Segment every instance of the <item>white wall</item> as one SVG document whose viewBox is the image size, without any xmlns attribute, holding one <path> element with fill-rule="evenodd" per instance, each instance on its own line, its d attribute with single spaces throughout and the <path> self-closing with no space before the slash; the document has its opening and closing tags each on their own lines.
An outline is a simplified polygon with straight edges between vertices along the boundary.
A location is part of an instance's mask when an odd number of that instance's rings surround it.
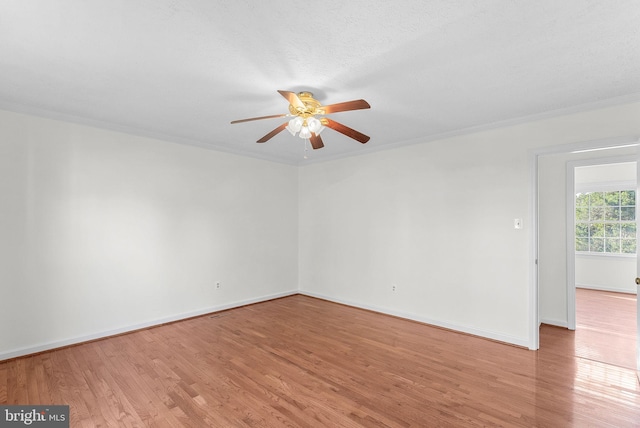
<svg viewBox="0 0 640 428">
<path fill-rule="evenodd" d="M 530 158 L 532 149 L 626 135 L 640 135 L 640 103 L 543 120 L 305 167 L 300 172 L 300 287 L 302 292 L 362 307 L 370 308 L 531 347 L 529 286 L 530 270 Z M 566 272 L 555 268 L 567 263 L 565 255 L 545 266 L 565 283 Z M 513 230 L 514 218 L 524 218 L 524 230 Z M 554 186 L 564 189 L 562 177 Z M 565 242 L 566 228 L 559 234 Z M 391 284 L 397 284 L 397 292 L 391 291 Z"/>
<path fill-rule="evenodd" d="M 634 279 L 636 276 L 637 264 L 636 257 L 596 255 L 583 255 L 577 254 L 575 262 L 575 286 L 579 288 L 584 288 L 636 294 L 636 286 Z"/>
<path fill-rule="evenodd" d="M 635 186 L 637 179 L 636 162 L 621 162 L 623 163 L 600 164 L 576 167 L 575 170 L 575 187 L 577 192 L 592 191 L 605 191 L 613 189 L 619 189 L 620 186 Z M 600 155 L 609 151 L 599 151 Z"/>
<path fill-rule="evenodd" d="M 0 111 L 0 359 L 178 318 L 286 294 L 297 291 L 297 221 L 298 173 L 295 167 L 77 125 Z M 214 285 L 219 279 L 223 286 L 217 290 Z"/>
</svg>

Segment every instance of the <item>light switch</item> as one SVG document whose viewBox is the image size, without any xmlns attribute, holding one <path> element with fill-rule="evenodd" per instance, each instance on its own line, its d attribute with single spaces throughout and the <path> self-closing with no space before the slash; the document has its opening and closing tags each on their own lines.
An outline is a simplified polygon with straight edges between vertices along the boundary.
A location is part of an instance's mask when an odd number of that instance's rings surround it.
<svg viewBox="0 0 640 428">
<path fill-rule="evenodd" d="M 522 219 L 520 219 L 516 218 L 515 220 L 514 218 L 514 229 L 522 229 Z"/>
</svg>

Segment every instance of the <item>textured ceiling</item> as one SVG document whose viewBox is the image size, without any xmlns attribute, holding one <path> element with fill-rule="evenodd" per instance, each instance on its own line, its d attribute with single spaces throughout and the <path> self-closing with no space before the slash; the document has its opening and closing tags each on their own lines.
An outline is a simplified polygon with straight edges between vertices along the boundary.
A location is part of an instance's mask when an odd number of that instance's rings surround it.
<svg viewBox="0 0 640 428">
<path fill-rule="evenodd" d="M 294 164 L 337 158 L 536 117 L 640 99 L 640 2 L 636 0 L 547 0 L 427 1 L 329 0 L 324 2 L 224 0 L 3 0 L 0 6 L 0 108 L 29 113 Z M 311 90 L 324 105 L 363 98 L 371 104 L 371 110 L 336 113 L 330 117 L 372 137 L 365 146 L 328 129 L 322 134 L 326 146 L 303 159 L 304 142 L 284 131 L 265 144 L 254 142 L 285 120 L 273 119 L 230 125 L 230 120 L 288 112 L 288 104 L 275 90 Z"/>
</svg>

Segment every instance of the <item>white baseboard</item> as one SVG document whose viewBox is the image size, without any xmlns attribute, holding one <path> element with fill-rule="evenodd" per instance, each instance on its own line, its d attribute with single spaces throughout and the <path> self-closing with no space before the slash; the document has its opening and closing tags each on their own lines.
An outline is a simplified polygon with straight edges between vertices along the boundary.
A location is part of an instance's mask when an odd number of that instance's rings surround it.
<svg viewBox="0 0 640 428">
<path fill-rule="evenodd" d="M 545 324 L 559 327 L 568 328 L 568 321 L 566 320 L 558 320 L 546 318 L 540 318 L 539 322 L 541 323 L 539 324 Z"/>
<path fill-rule="evenodd" d="M 422 316 L 370 305 L 360 303 L 324 295 L 300 289 L 299 294 L 305 295 L 366 310 L 394 316 L 456 331 L 484 338 L 524 347 L 529 349 L 530 343 L 529 338 L 521 338 L 467 326 L 453 324 L 432 319 Z"/>
<path fill-rule="evenodd" d="M 585 284 L 576 284 L 576 288 L 590 289 L 594 290 L 614 292 L 632 294 L 638 294 L 634 283 L 634 286 L 627 288 L 623 288 L 607 287 L 599 285 Z"/>
<path fill-rule="evenodd" d="M 220 311 L 275 299 L 292 295 L 298 294 L 298 290 L 294 290 L 288 292 L 278 293 L 245 300 L 232 302 L 216 306 L 204 308 L 190 312 L 178 314 L 120 328 L 102 331 L 90 334 L 57 341 L 49 342 L 3 352 L 0 352 L 0 361 L 42 352 L 67 346 L 74 345 L 138 330 L 156 326 L 163 324 L 182 320 Z"/>
</svg>

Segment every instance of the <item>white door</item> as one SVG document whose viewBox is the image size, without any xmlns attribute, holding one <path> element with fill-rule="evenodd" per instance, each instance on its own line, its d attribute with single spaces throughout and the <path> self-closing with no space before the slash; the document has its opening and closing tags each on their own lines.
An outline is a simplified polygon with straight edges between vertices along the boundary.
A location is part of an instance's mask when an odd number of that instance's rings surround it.
<svg viewBox="0 0 640 428">
<path fill-rule="evenodd" d="M 636 367 L 639 380 L 640 378 L 640 233 L 636 232 L 637 236 L 637 241 L 636 252 L 637 258 L 636 263 L 637 275 L 635 281 L 637 289 L 637 294 L 636 298 L 637 302 L 636 315 L 637 320 L 636 355 Z M 640 216 L 639 218 L 640 209 L 637 204 L 640 200 L 640 150 L 637 155 L 638 161 L 636 169 L 637 176 L 636 193 L 636 224 L 640 226 Z"/>
<path fill-rule="evenodd" d="M 636 360 L 637 360 L 636 364 L 639 381 L 640 379 L 640 297 L 640 281 L 640 261 L 638 264 L 638 277 L 636 278 L 637 290 L 637 332 L 636 355 Z"/>
</svg>

